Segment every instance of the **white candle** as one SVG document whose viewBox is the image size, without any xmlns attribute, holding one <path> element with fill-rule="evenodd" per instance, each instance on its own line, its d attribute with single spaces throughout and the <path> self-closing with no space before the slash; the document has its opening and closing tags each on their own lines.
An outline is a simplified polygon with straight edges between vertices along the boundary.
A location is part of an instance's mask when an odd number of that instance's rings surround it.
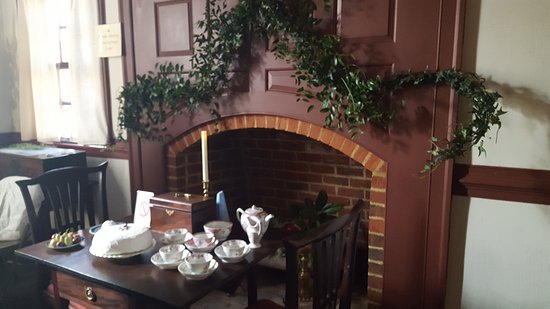
<svg viewBox="0 0 550 309">
<path fill-rule="evenodd" d="M 207 136 L 207 131 L 202 130 L 204 131 L 201 131 L 201 141 L 202 161 L 202 171 L 203 181 L 209 181 L 208 172 L 208 157 Z"/>
</svg>

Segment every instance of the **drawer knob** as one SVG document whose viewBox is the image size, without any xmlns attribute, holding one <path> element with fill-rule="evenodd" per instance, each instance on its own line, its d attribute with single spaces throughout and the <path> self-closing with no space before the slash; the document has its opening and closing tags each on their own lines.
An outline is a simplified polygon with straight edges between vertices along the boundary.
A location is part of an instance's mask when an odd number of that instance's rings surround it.
<svg viewBox="0 0 550 309">
<path fill-rule="evenodd" d="M 174 214 L 174 210 L 165 209 L 165 211 L 168 216 L 172 216 Z"/>
<path fill-rule="evenodd" d="M 97 298 L 96 294 L 91 287 L 86 287 L 85 291 L 85 295 L 88 300 L 94 302 L 98 299 Z"/>
</svg>

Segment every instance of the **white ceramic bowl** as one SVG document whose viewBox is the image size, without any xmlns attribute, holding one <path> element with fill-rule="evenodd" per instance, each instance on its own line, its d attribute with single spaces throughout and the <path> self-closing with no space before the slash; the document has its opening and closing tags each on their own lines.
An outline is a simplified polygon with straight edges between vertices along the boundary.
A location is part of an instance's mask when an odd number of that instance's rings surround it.
<svg viewBox="0 0 550 309">
<path fill-rule="evenodd" d="M 176 269 L 180 263 L 181 265 L 183 261 L 183 260 L 186 256 L 190 254 L 190 252 L 186 250 L 185 250 L 182 255 L 182 259 L 171 261 L 166 261 L 162 258 L 158 252 L 152 255 L 150 259 L 153 264 L 161 269 Z"/>
<path fill-rule="evenodd" d="M 184 251 L 185 251 L 185 246 L 181 244 L 171 244 L 173 245 L 168 245 L 164 246 L 159 249 L 159 253 L 163 260 L 167 262 L 177 261 L 182 259 Z"/>
<path fill-rule="evenodd" d="M 222 262 L 227 263 L 238 263 L 245 259 L 246 255 L 250 252 L 250 247 L 247 245 L 242 255 L 237 257 L 232 257 L 226 256 L 224 251 L 223 250 L 222 246 L 219 246 L 214 249 L 214 252 Z"/>
<path fill-rule="evenodd" d="M 190 272 L 194 274 L 200 274 L 205 273 L 209 270 L 210 263 L 213 257 L 210 253 L 192 253 L 187 256 L 184 260 Z"/>
<path fill-rule="evenodd" d="M 222 243 L 221 247 L 227 257 L 239 257 L 243 255 L 244 251 L 246 248 L 247 244 L 244 240 L 236 239 L 231 239 L 233 240 L 228 240 Z"/>
<path fill-rule="evenodd" d="M 183 242 L 188 232 L 188 230 L 184 228 L 173 228 L 175 229 L 170 229 L 165 231 L 164 234 L 164 238 L 169 242 Z"/>
<path fill-rule="evenodd" d="M 230 234 L 232 229 L 233 223 L 229 221 L 225 221 L 218 220 L 214 221 L 210 221 L 203 225 L 204 231 L 208 233 L 213 233 L 216 238 L 217 239 L 221 241 L 226 240 L 229 235 Z"/>
<path fill-rule="evenodd" d="M 218 262 L 214 259 L 212 259 L 209 264 L 206 271 L 202 273 L 193 273 L 189 268 L 187 263 L 180 263 L 177 268 L 178 270 L 186 279 L 191 280 L 201 280 L 205 279 L 211 275 L 218 267 Z"/>
<path fill-rule="evenodd" d="M 205 248 L 210 246 L 217 240 L 215 239 L 214 234 L 206 232 L 199 232 L 194 234 L 193 233 L 191 240 L 190 240 L 196 248 Z"/>
</svg>

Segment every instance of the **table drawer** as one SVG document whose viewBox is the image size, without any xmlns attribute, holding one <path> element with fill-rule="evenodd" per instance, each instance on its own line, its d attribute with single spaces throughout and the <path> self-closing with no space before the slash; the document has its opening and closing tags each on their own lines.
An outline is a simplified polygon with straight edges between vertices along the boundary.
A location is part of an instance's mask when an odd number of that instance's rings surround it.
<svg viewBox="0 0 550 309">
<path fill-rule="evenodd" d="M 87 306 L 93 308 L 127 308 L 134 307 L 130 305 L 131 302 L 128 296 L 124 294 L 101 286 L 73 276 L 60 272 L 56 272 L 57 284 L 59 291 L 61 297 Z"/>
</svg>

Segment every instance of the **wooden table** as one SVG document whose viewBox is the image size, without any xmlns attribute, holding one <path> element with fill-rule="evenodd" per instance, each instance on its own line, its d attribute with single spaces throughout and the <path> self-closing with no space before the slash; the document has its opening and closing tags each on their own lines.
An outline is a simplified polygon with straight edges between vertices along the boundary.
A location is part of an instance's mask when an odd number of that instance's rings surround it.
<svg viewBox="0 0 550 309">
<path fill-rule="evenodd" d="M 113 308 L 186 308 L 211 292 L 223 286 L 248 274 L 248 303 L 254 303 L 257 297 L 256 284 L 253 268 L 259 261 L 274 252 L 283 243 L 280 241 L 262 241 L 262 247 L 250 251 L 243 262 L 232 264 L 222 263 L 218 258 L 219 266 L 213 274 L 205 280 L 197 281 L 189 281 L 176 270 L 162 270 L 150 263 L 150 257 L 163 245 L 159 240 L 162 235 L 156 232 L 152 232 L 157 243 L 154 248 L 140 255 L 125 259 L 108 259 L 96 257 L 89 253 L 92 235 L 84 231 L 86 242 L 85 247 L 79 250 L 68 252 L 57 251 L 46 247 L 46 242 L 38 243 L 15 251 L 16 255 L 33 260 L 51 270 L 55 293 L 61 297 L 82 304 L 91 305 L 98 308 L 106 307 Z"/>
<path fill-rule="evenodd" d="M 81 150 L 65 149 L 61 148 L 47 147 L 36 150 L 27 150 L 8 148 L 0 148 L 0 179 L 4 177 L 16 175 L 18 176 L 35 177 L 40 175 L 49 170 L 62 167 L 71 166 L 86 166 L 86 152 Z"/>
</svg>

